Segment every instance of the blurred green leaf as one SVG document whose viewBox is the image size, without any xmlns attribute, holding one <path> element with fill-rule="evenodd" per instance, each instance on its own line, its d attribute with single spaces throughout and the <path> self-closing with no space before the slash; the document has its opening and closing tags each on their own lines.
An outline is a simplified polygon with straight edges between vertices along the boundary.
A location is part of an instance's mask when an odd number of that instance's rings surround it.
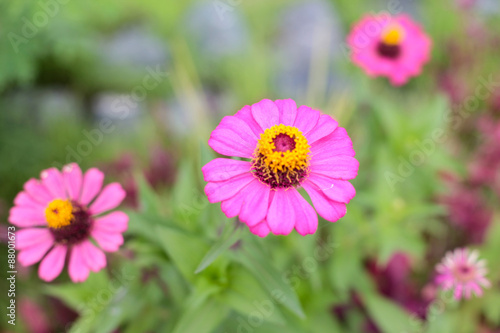
<svg viewBox="0 0 500 333">
<path fill-rule="evenodd" d="M 141 174 L 135 177 L 138 187 L 139 194 L 138 196 L 139 202 L 139 206 L 141 211 L 146 212 L 151 215 L 160 215 L 160 206 L 158 197 L 156 193 L 149 184 L 146 180 L 144 176 Z"/>
<path fill-rule="evenodd" d="M 202 241 L 196 236 L 183 231 L 166 228 L 158 225 L 155 229 L 160 244 L 167 254 L 174 262 L 186 279 L 194 281 L 196 267 L 197 267 L 203 256 L 208 251 L 209 247 L 206 242 Z"/>
<path fill-rule="evenodd" d="M 272 296 L 269 292 L 265 290 L 252 274 L 246 269 L 240 266 L 234 266 L 229 273 L 229 279 L 230 283 L 227 289 L 222 292 L 218 297 L 221 301 L 245 316 L 248 316 L 257 313 L 267 321 L 283 325 L 285 322 L 280 310 Z"/>
<path fill-rule="evenodd" d="M 196 269 L 195 274 L 197 274 L 201 272 L 215 260 L 216 260 L 218 256 L 228 249 L 237 242 L 240 238 L 242 228 L 238 225 L 232 221 L 228 221 L 225 228 L 230 231 L 226 231 L 227 236 L 225 238 L 223 237 L 214 244 L 206 254 Z"/>
<path fill-rule="evenodd" d="M 228 311 L 227 307 L 213 300 L 209 300 L 197 307 L 191 307 L 185 310 L 176 325 L 172 333 L 211 333 L 222 321 L 227 315 Z"/>
<path fill-rule="evenodd" d="M 422 325 L 416 315 L 412 315 L 403 310 L 401 307 L 390 301 L 376 294 L 363 294 L 363 300 L 368 312 L 382 332 L 387 333 L 409 333 L 414 331 L 417 326 Z"/>
<path fill-rule="evenodd" d="M 273 296 L 276 299 L 283 305 L 298 316 L 304 319 L 305 315 L 299 300 L 295 292 L 289 284 L 285 282 L 284 275 L 270 263 L 270 258 L 261 251 L 255 244 L 251 244 L 247 241 L 244 241 L 241 253 L 238 258 L 247 269 L 253 273 L 253 274 Z"/>
</svg>

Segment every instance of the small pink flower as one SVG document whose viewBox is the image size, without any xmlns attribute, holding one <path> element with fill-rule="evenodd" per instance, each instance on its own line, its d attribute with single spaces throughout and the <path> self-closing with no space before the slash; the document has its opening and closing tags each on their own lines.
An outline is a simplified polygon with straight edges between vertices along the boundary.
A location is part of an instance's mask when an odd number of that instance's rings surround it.
<svg viewBox="0 0 500 333">
<path fill-rule="evenodd" d="M 380 76 L 388 77 L 393 85 L 397 86 L 405 84 L 409 78 L 420 74 L 423 66 L 430 58 L 431 40 L 413 20 L 408 15 L 401 15 L 394 17 L 387 15 L 374 16 L 368 15 L 356 24 L 347 38 L 348 44 L 352 50 L 351 59 L 354 63 L 363 68 L 368 75 L 373 77 Z"/>
<path fill-rule="evenodd" d="M 355 195 L 355 188 L 347 181 L 356 177 L 359 165 L 352 147 L 352 142 L 344 128 L 338 127 L 338 123 L 329 116 L 305 106 L 298 107 L 292 99 L 272 101 L 265 99 L 251 106 L 244 106 L 235 116 L 226 116 L 212 133 L 208 143 L 217 152 L 223 155 L 240 157 L 246 160 L 218 158 L 205 165 L 202 170 L 206 184 L 205 191 L 211 203 L 222 202 L 221 207 L 228 218 L 239 216 L 240 220 L 248 225 L 251 232 L 263 238 L 270 232 L 277 235 L 287 235 L 295 228 L 300 235 L 312 234 L 317 230 L 318 220 L 316 212 L 326 220 L 335 222 L 346 214 L 346 205 Z M 316 210 L 299 193 L 298 188 L 303 188 L 308 193 Z"/>
<path fill-rule="evenodd" d="M 462 248 L 447 253 L 441 263 L 436 266 L 438 274 L 436 278 L 436 283 L 440 285 L 445 290 L 454 289 L 454 297 L 458 300 L 464 296 L 469 299 L 473 291 L 476 296 L 482 296 L 482 291 L 481 287 L 490 287 L 490 282 L 485 277 L 487 272 L 485 260 L 478 260 L 479 254 L 477 250 L 471 252 L 466 248 Z"/>
<path fill-rule="evenodd" d="M 73 163 L 64 167 L 61 172 L 55 168 L 48 169 L 41 172 L 41 180 L 31 179 L 25 183 L 24 190 L 17 195 L 14 201 L 15 205 L 10 211 L 9 222 L 22 229 L 16 232 L 16 247 L 20 252 L 17 258 L 21 265 L 28 266 L 41 261 L 38 272 L 41 279 L 51 281 L 62 273 L 67 255 L 69 259 L 69 274 L 73 282 L 81 282 L 87 279 L 90 270 L 97 272 L 106 266 L 106 258 L 102 250 L 109 252 L 117 251 L 123 241 L 122 234 L 128 227 L 128 215 L 118 211 L 102 216 L 103 213 L 117 207 L 125 197 L 125 192 L 118 183 L 109 184 L 101 190 L 105 174 L 94 168 L 90 169 L 83 175 L 79 166 Z M 100 249 L 90 241 L 91 236 L 100 247 Z"/>
</svg>

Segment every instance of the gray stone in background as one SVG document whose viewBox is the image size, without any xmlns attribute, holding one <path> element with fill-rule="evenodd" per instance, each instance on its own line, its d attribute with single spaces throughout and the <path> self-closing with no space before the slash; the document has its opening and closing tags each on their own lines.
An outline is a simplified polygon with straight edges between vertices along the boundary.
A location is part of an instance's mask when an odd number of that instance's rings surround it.
<svg viewBox="0 0 500 333">
<path fill-rule="evenodd" d="M 68 89 L 58 88 L 45 88 L 47 89 L 27 90 L 20 90 L 6 97 L 13 109 L 23 113 L 26 118 L 33 119 L 43 127 L 47 127 L 54 123 L 69 122 L 75 123 L 82 120 L 83 116 L 83 107 L 81 99 Z"/>
<path fill-rule="evenodd" d="M 132 26 L 120 30 L 103 42 L 101 49 L 103 61 L 109 64 L 136 68 L 142 71 L 144 67 L 150 66 L 163 65 L 169 61 L 169 52 L 164 41 L 150 33 L 144 27 L 138 26 Z"/>
<path fill-rule="evenodd" d="M 187 13 L 185 22 L 190 36 L 204 56 L 210 56 L 216 58 L 224 56 L 228 56 L 237 55 L 243 53 L 248 46 L 248 29 L 239 8 L 240 1 L 216 0 L 216 1 L 197 2 Z"/>
<path fill-rule="evenodd" d="M 407 14 L 417 21 L 421 21 L 422 16 L 421 7 L 423 0 L 376 0 L 374 1 L 366 2 L 365 6 L 363 10 L 368 13 L 375 13 L 386 12 L 392 15 Z"/>
<path fill-rule="evenodd" d="M 175 97 L 168 100 L 157 101 L 154 105 L 154 110 L 169 133 L 172 133 L 176 136 L 182 136 L 191 131 L 195 128 L 194 119 L 190 119 L 188 110 L 184 109 L 187 107 L 182 103 Z"/>
<path fill-rule="evenodd" d="M 63 120 L 66 121 L 71 121 L 75 122 L 82 119 L 82 113 L 83 107 L 80 99 L 70 90 L 53 88 L 51 89 L 45 89 L 38 92 L 38 109 L 43 123 L 48 124 Z"/>
<path fill-rule="evenodd" d="M 499 15 L 500 13 L 500 0 L 476 0 L 476 5 L 475 3 L 476 10 L 480 13 L 484 15 Z"/>
<path fill-rule="evenodd" d="M 134 98 L 130 95 L 111 92 L 104 92 L 95 96 L 92 102 L 92 110 L 96 123 L 100 123 L 102 120 L 109 119 L 114 125 L 130 129 L 135 128 L 140 124 L 146 108 L 146 103 L 143 101 L 134 100 Z"/>
<path fill-rule="evenodd" d="M 341 27 L 339 16 L 331 3 L 323 0 L 303 1 L 292 5 L 284 11 L 280 20 L 277 44 L 276 60 L 278 71 L 276 83 L 279 93 L 292 97 L 302 97 L 308 86 L 311 63 L 314 58 L 314 52 L 324 55 L 328 64 L 327 83 L 326 91 L 333 90 L 336 86 L 343 85 L 341 75 L 337 73 L 333 74 L 333 64 L 342 60 L 344 56 L 340 46 L 344 41 L 345 35 Z"/>
</svg>

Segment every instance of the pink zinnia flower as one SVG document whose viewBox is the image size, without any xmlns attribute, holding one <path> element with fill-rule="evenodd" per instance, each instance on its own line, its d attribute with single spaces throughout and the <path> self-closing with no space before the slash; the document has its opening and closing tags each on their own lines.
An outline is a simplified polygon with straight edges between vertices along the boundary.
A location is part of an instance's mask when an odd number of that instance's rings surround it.
<svg viewBox="0 0 500 333">
<path fill-rule="evenodd" d="M 244 106 L 235 116 L 226 116 L 212 133 L 208 143 L 217 152 L 223 155 L 240 157 L 247 160 L 218 158 L 205 165 L 202 170 L 206 184 L 205 191 L 211 203 L 222 202 L 221 207 L 228 218 L 239 216 L 240 220 L 248 225 L 251 232 L 263 238 L 269 233 L 287 235 L 295 228 L 300 235 L 313 234 L 317 230 L 318 220 L 316 212 L 326 220 L 335 222 L 346 214 L 346 205 L 355 195 L 355 189 L 347 180 L 356 178 L 359 165 L 352 147 L 352 142 L 344 128 L 338 127 L 338 123 L 330 117 L 306 106 L 296 107 L 296 103 L 290 99 L 273 101 L 266 99 L 250 106 Z M 302 188 L 308 193 L 316 210 L 299 194 L 298 188 Z"/>
<path fill-rule="evenodd" d="M 61 172 L 55 168 L 48 169 L 41 172 L 41 180 L 31 179 L 25 183 L 24 190 L 18 194 L 14 201 L 15 205 L 10 211 L 9 222 L 22 229 L 16 232 L 16 247 L 20 252 L 17 258 L 21 265 L 28 266 L 41 261 L 38 272 L 41 279 L 51 281 L 61 274 L 67 255 L 69 259 L 69 275 L 74 282 L 86 281 L 90 270 L 97 272 L 106 266 L 106 258 L 102 250 L 110 252 L 116 251 L 123 242 L 122 233 L 127 229 L 128 217 L 125 213 L 117 211 L 103 216 L 101 214 L 118 206 L 125 197 L 125 192 L 118 183 L 111 183 L 101 190 L 105 174 L 94 168 L 90 169 L 83 175 L 79 166 L 73 163 L 65 166 Z M 100 249 L 90 241 L 91 236 L 100 247 Z"/>
<path fill-rule="evenodd" d="M 454 289 L 454 297 L 458 300 L 464 296 L 469 299 L 473 291 L 476 296 L 482 296 L 482 291 L 481 287 L 489 287 L 490 283 L 485 277 L 487 272 L 485 260 L 478 260 L 479 254 L 477 250 L 471 252 L 466 248 L 462 248 L 447 253 L 441 263 L 436 266 L 437 273 L 436 282 L 445 290 Z"/>
<path fill-rule="evenodd" d="M 369 76 L 384 76 L 389 78 L 392 84 L 397 86 L 405 84 L 410 77 L 419 75 L 423 66 L 430 58 L 431 40 L 413 20 L 405 14 L 394 17 L 388 15 L 366 16 L 355 25 L 347 39 L 348 44 L 352 51 L 351 58 L 353 62 L 365 70 Z"/>
</svg>

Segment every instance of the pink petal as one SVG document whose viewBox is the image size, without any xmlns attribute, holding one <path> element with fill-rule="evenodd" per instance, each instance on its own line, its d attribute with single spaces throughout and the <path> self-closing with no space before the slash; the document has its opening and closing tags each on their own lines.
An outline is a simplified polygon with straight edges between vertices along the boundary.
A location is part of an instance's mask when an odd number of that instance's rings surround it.
<svg viewBox="0 0 500 333">
<path fill-rule="evenodd" d="M 481 297 L 483 295 L 483 291 L 481 289 L 476 283 L 472 282 L 470 285 L 471 290 L 475 293 L 476 296 Z"/>
<path fill-rule="evenodd" d="M 217 152 L 223 155 L 230 156 L 234 156 L 247 158 L 251 158 L 256 147 L 258 138 L 257 137 L 246 123 L 240 118 L 233 116 L 225 116 L 215 130 L 211 134 L 208 144 Z"/>
<path fill-rule="evenodd" d="M 454 293 L 454 298 L 458 300 L 461 299 L 463 292 L 463 288 L 461 284 L 460 284 L 456 286 Z"/>
<path fill-rule="evenodd" d="M 310 145 L 322 138 L 334 132 L 338 125 L 337 121 L 336 121 L 328 115 L 320 115 L 320 117 L 315 127 L 309 131 L 306 137 L 309 145 Z"/>
<path fill-rule="evenodd" d="M 106 232 L 121 233 L 127 230 L 129 218 L 128 215 L 120 211 L 116 211 L 101 217 L 96 218 L 93 228 L 99 231 Z"/>
<path fill-rule="evenodd" d="M 29 266 L 34 264 L 41 260 L 48 250 L 52 247 L 54 243 L 52 239 L 48 239 L 34 245 L 24 249 L 18 254 L 17 258 L 20 264 L 24 266 Z"/>
<path fill-rule="evenodd" d="M 19 193 L 18 194 L 14 200 L 14 204 L 17 206 L 25 206 L 26 208 L 35 209 L 45 209 L 45 206 L 43 205 L 38 201 L 37 201 L 33 198 L 26 192 L 23 191 Z"/>
<path fill-rule="evenodd" d="M 241 174 L 250 172 L 251 167 L 251 163 L 247 161 L 243 161 L 235 160 L 224 158 L 216 158 L 208 163 L 202 167 L 202 171 L 204 178 L 205 182 L 214 182 L 225 181 L 230 179 L 236 176 Z"/>
<path fill-rule="evenodd" d="M 105 187 L 95 201 L 91 205 L 89 210 L 92 215 L 96 215 L 112 209 L 118 206 L 122 202 L 126 195 L 126 193 L 122 187 L 119 183 L 111 183 Z"/>
<path fill-rule="evenodd" d="M 272 232 L 276 235 L 287 235 L 293 230 L 295 223 L 295 213 L 293 208 L 291 205 L 288 192 L 296 189 L 291 189 L 288 191 L 282 189 L 278 189 L 275 193 L 269 208 L 267 217 L 267 221 L 268 225 Z"/>
<path fill-rule="evenodd" d="M 254 234 L 260 237 L 265 237 L 269 234 L 270 230 L 270 229 L 266 221 L 263 221 L 263 222 L 253 226 L 249 227 L 249 230 Z"/>
<path fill-rule="evenodd" d="M 224 213 L 228 218 L 232 218 L 239 215 L 244 203 L 247 199 L 247 194 L 250 193 L 249 188 L 252 188 L 250 184 L 254 184 L 257 180 L 251 181 L 246 185 L 239 190 L 234 196 L 226 200 L 222 201 L 221 208 Z"/>
<path fill-rule="evenodd" d="M 334 159 L 330 160 L 316 161 L 313 155 L 310 167 L 310 172 L 315 173 L 331 178 L 345 180 L 354 179 L 357 175 L 359 166 L 359 162 L 353 157 L 347 156 L 338 156 Z"/>
<path fill-rule="evenodd" d="M 80 245 L 80 249 L 83 259 L 86 264 L 92 271 L 97 272 L 106 266 L 106 258 L 104 253 L 88 240 L 84 240 Z"/>
<path fill-rule="evenodd" d="M 10 209 L 9 222 L 18 227 L 46 226 L 47 224 L 45 217 L 44 209 L 33 209 L 15 206 Z"/>
<path fill-rule="evenodd" d="M 70 257 L 68 270 L 71 280 L 76 283 L 85 281 L 88 277 L 90 270 L 84 260 L 82 251 L 81 244 L 78 244 L 73 246 Z"/>
<path fill-rule="evenodd" d="M 307 181 L 301 184 L 309 195 L 317 212 L 321 216 L 326 220 L 331 222 L 335 222 L 346 214 L 346 205 L 341 203 L 336 202 L 328 199 L 323 193 L 317 190 L 315 186 L 311 185 L 311 183 Z"/>
<path fill-rule="evenodd" d="M 82 184 L 82 172 L 77 163 L 72 163 L 67 165 L 63 168 L 63 172 L 64 182 L 70 199 L 77 201 L 80 197 L 80 195 Z"/>
<path fill-rule="evenodd" d="M 307 106 L 302 106 L 298 109 L 294 125 L 294 127 L 297 127 L 304 135 L 314 128 L 318 122 L 320 116 L 320 112 L 311 108 Z"/>
<path fill-rule="evenodd" d="M 290 203 L 293 208 L 295 212 L 296 219 L 295 224 L 295 228 L 300 235 L 304 236 L 308 234 L 313 234 L 316 232 L 318 225 L 318 217 L 316 212 L 306 200 L 300 194 L 296 189 L 292 189 L 288 191 L 289 193 Z"/>
<path fill-rule="evenodd" d="M 293 126 L 296 116 L 297 112 L 297 108 L 296 103 L 294 100 L 290 99 L 285 99 L 283 100 L 276 100 L 275 103 L 278 108 L 279 112 L 279 123 L 282 124 L 289 126 Z"/>
<path fill-rule="evenodd" d="M 62 199 L 66 199 L 67 197 L 65 190 L 64 181 L 60 171 L 55 168 L 51 168 L 41 172 L 41 181 L 47 190 L 51 193 L 53 197 Z"/>
<path fill-rule="evenodd" d="M 61 273 L 64 266 L 67 251 L 67 247 L 62 245 L 56 245 L 47 255 L 42 261 L 40 265 L 38 270 L 40 278 L 45 281 L 49 282 L 55 279 Z"/>
<path fill-rule="evenodd" d="M 342 203 L 348 203 L 354 197 L 356 193 L 355 189 L 353 185 L 347 181 L 334 179 L 322 176 L 318 174 L 310 173 L 308 181 L 315 185 L 315 188 L 323 193 L 328 199 Z"/>
<path fill-rule="evenodd" d="M 17 250 L 22 250 L 41 243 L 52 242 L 54 241 L 53 237 L 49 229 L 45 228 L 25 228 L 27 229 L 22 229 L 16 232 L 15 237 L 16 235 L 16 241 L 15 245 Z"/>
<path fill-rule="evenodd" d="M 232 218 L 237 216 L 240 214 L 241 208 L 245 199 L 245 195 L 239 194 L 239 193 L 226 200 L 222 201 L 221 205 L 221 209 L 226 216 L 228 218 Z"/>
<path fill-rule="evenodd" d="M 256 103 L 251 106 L 252 114 L 255 120 L 260 126 L 264 130 L 265 130 L 275 125 L 279 124 L 280 119 L 279 118 L 279 112 L 278 108 L 274 102 L 268 99 L 264 99 L 257 103 Z"/>
<path fill-rule="evenodd" d="M 209 182 L 205 187 L 205 192 L 208 198 L 209 202 L 213 203 L 222 201 L 228 199 L 232 197 L 253 180 L 256 178 L 250 173 L 243 174 L 222 182 Z"/>
<path fill-rule="evenodd" d="M 239 217 L 241 221 L 245 222 L 247 225 L 252 226 L 260 222 L 265 219 L 268 211 L 270 191 L 270 187 L 261 183 L 256 179 L 248 185 L 243 191 L 245 197 Z"/>
<path fill-rule="evenodd" d="M 85 174 L 83 180 L 80 202 L 83 205 L 88 205 L 94 198 L 99 192 L 101 190 L 104 178 L 104 174 L 96 168 L 90 168 Z"/>
<path fill-rule="evenodd" d="M 316 161 L 328 160 L 340 155 L 355 156 L 355 152 L 353 149 L 353 145 L 351 140 L 344 128 L 338 127 L 334 132 L 327 136 L 315 142 L 311 146 L 311 153 Z"/>
<path fill-rule="evenodd" d="M 51 200 L 55 199 L 52 194 L 50 194 L 43 184 L 41 184 L 38 180 L 34 179 L 30 179 L 24 184 L 24 188 L 27 193 L 35 200 L 39 202 L 41 205 L 46 206 Z"/>
<path fill-rule="evenodd" d="M 92 237 L 96 240 L 99 245 L 104 251 L 111 252 L 117 251 L 123 243 L 123 237 L 121 233 L 111 233 L 98 230 L 95 229 L 91 231 Z"/>
<path fill-rule="evenodd" d="M 252 114 L 251 107 L 247 105 L 240 110 L 234 116 L 244 121 L 251 130 L 257 139 L 260 138 L 260 134 L 263 133 L 263 130 L 260 126 L 255 120 Z"/>
</svg>

